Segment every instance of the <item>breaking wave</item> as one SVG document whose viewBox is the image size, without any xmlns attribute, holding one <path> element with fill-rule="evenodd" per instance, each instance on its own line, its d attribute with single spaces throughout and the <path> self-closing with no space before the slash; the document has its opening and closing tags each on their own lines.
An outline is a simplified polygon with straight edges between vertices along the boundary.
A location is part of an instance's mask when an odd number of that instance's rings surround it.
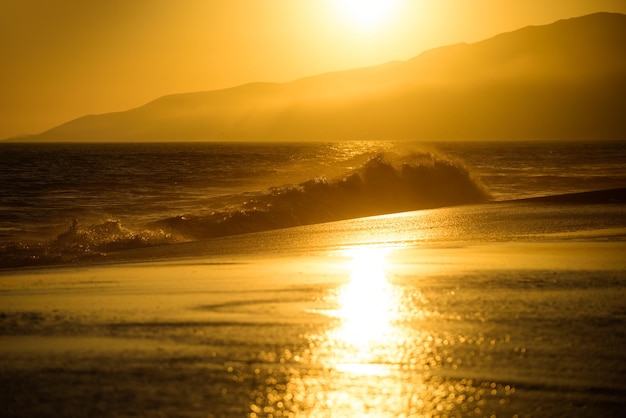
<svg viewBox="0 0 626 418">
<path fill-rule="evenodd" d="M 378 154 L 371 157 L 360 166 L 343 175 L 333 179 L 318 177 L 299 184 L 272 188 L 237 206 L 223 209 L 206 215 L 186 214 L 152 222 L 139 231 L 124 227 L 119 220 L 106 220 L 99 224 L 83 227 L 74 220 L 67 230 L 48 243 L 29 244 L 11 243 L 0 247 L 0 266 L 6 267 L 77 262 L 105 257 L 106 253 L 135 248 L 169 244 L 177 242 L 233 235 L 376 215 L 454 205 L 482 202 L 489 198 L 488 192 L 461 163 L 433 153 L 417 153 L 409 155 Z"/>
<path fill-rule="evenodd" d="M 330 180 L 323 177 L 313 179 L 297 185 L 280 187 L 246 202 L 235 210 L 219 211 L 207 216 L 183 215 L 151 223 L 151 229 L 159 229 L 191 239 L 217 237 L 362 217 L 421 209 L 480 202 L 488 199 L 488 194 L 483 186 L 475 180 L 462 164 L 432 154 L 414 155 L 404 159 L 391 155 L 379 154 L 365 162 L 361 167 L 338 179 Z"/>
<path fill-rule="evenodd" d="M 63 264 L 101 259 L 105 257 L 109 252 L 174 243 L 180 240 L 163 231 L 146 229 L 139 232 L 123 227 L 119 220 L 106 220 L 101 223 L 80 228 L 77 221 L 73 221 L 69 229 L 50 242 L 46 243 L 20 243 L 13 242 L 0 247 L 0 267 L 15 267 L 58 264 Z"/>
</svg>

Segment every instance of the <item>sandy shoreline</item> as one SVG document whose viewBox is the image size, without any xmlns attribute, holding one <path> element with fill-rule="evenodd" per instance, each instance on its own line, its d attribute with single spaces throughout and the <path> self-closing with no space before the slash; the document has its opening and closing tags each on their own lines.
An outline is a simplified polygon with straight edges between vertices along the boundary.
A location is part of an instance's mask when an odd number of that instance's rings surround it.
<svg viewBox="0 0 626 418">
<path fill-rule="evenodd" d="M 580 204 L 546 201 L 506 202 L 410 212 L 114 253 L 98 264 L 2 270 L 0 274 L 0 415 L 10 417 L 70 416 L 77 417 L 235 417 L 436 416 L 616 416 L 625 409 L 626 337 L 626 217 L 623 204 L 608 202 L 601 192 L 602 201 Z"/>
<path fill-rule="evenodd" d="M 502 415 L 536 416 L 609 414 L 622 409 L 626 389 L 618 377 L 626 368 L 619 347 L 625 342 L 626 244 L 620 229 L 594 232 L 575 239 L 453 245 L 434 247 L 387 245 L 338 247 L 325 251 L 260 256 L 236 255 L 98 266 L 61 267 L 0 273 L 0 343 L 3 416 L 346 416 L 359 410 L 364 416 L 422 415 L 439 411 L 465 416 Z M 356 317 L 381 310 L 361 328 L 340 331 L 353 320 L 342 295 L 363 274 L 375 274 L 367 280 L 386 279 L 370 298 Z M 384 268 L 373 263 L 367 273 L 354 266 L 366 259 L 385 260 Z M 601 347 L 588 340 L 585 328 L 604 337 Z M 400 316 L 380 326 L 376 321 L 397 310 Z M 381 307 L 387 294 L 402 298 Z M 590 321 L 576 312 L 589 309 Z M 609 337 L 601 328 L 611 326 L 614 333 Z M 549 359 L 566 354 L 559 364 Z M 581 335 L 570 335 L 572 323 Z"/>
</svg>

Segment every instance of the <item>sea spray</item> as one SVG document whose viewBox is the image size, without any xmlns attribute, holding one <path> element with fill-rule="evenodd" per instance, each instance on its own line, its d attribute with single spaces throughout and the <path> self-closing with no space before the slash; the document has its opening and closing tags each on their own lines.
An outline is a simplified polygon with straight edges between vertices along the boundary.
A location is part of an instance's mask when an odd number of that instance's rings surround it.
<svg viewBox="0 0 626 418">
<path fill-rule="evenodd" d="M 49 242 L 45 243 L 37 242 L 33 243 L 13 242 L 0 246 L 0 267 L 15 267 L 60 264 L 65 264 L 103 259 L 109 252 L 181 242 L 180 238 L 160 230 L 145 229 L 140 231 L 134 231 L 123 226 L 119 220 L 108 219 L 100 223 L 86 226 L 82 226 L 74 219 L 67 230 Z"/>
<path fill-rule="evenodd" d="M 218 211 L 206 216 L 183 215 L 155 222 L 150 225 L 150 229 L 160 229 L 192 239 L 198 239 L 224 236 L 348 219 L 360 217 L 485 201 L 489 196 L 486 190 L 461 163 L 433 153 L 411 155 L 403 158 L 397 155 L 381 153 L 369 159 L 360 167 L 336 179 L 329 180 L 324 177 L 318 177 L 296 185 L 278 187 L 247 201 L 233 210 Z"/>
</svg>

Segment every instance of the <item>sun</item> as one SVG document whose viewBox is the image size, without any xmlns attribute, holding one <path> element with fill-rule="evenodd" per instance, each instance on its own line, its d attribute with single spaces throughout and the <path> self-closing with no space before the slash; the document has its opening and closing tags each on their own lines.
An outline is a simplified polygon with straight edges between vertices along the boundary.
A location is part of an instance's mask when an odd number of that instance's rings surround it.
<svg viewBox="0 0 626 418">
<path fill-rule="evenodd" d="M 399 5 L 399 0 L 336 0 L 336 8 L 341 18 L 345 20 L 358 29 L 366 31 L 373 31 L 389 21 L 397 12 Z"/>
</svg>

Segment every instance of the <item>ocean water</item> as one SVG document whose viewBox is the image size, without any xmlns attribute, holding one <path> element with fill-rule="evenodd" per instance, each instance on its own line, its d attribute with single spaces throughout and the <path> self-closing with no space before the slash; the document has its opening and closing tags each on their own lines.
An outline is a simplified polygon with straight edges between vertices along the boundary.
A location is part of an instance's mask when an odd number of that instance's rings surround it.
<svg viewBox="0 0 626 418">
<path fill-rule="evenodd" d="M 355 143 L 337 144 L 3 145 L 3 266 L 55 265 L 41 268 L 4 268 L 0 277 L 0 415 L 20 417 L 60 416 L 303 417 L 620 417 L 626 407 L 626 257 L 625 143 L 556 143 L 552 142 L 407 144 Z"/>
<path fill-rule="evenodd" d="M 606 189 L 626 186 L 626 142 L 497 142 L 399 143 L 377 142 L 309 143 L 63 144 L 0 144 L 0 264 L 7 266 L 75 262 L 130 248 L 170 244 L 179 242 L 419 209 L 494 200 L 507 200 Z"/>
</svg>

